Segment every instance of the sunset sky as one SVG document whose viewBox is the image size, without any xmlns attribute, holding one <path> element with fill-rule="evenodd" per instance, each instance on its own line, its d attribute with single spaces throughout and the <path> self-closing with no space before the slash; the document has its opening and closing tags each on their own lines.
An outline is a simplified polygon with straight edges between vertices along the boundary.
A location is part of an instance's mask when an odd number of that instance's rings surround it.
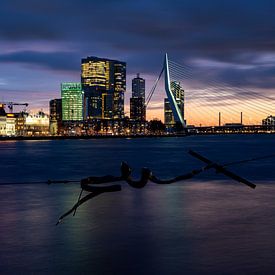
<svg viewBox="0 0 275 275">
<path fill-rule="evenodd" d="M 273 96 L 275 92 L 275 0 L 229 0 L 189 0 L 152 1 L 108 0 L 101 1 L 85 0 L 2 0 L 0 7 L 0 101 L 29 102 L 32 110 L 42 109 L 48 112 L 48 100 L 60 97 L 60 83 L 68 81 L 80 81 L 80 59 L 87 56 L 95 56 L 121 60 L 127 62 L 127 80 L 126 113 L 129 107 L 129 98 L 131 94 L 131 79 L 139 72 L 146 80 L 146 89 L 148 93 L 162 68 L 164 53 L 168 52 L 171 59 L 192 68 L 190 78 L 181 81 L 186 93 L 186 119 L 191 124 L 216 124 L 219 110 L 223 113 L 224 122 L 236 122 L 241 110 L 247 123 L 258 122 L 273 111 Z M 160 82 L 148 110 L 147 118 L 163 118 L 164 85 Z M 234 103 L 227 95 L 228 91 L 214 93 L 206 98 L 197 95 L 210 91 L 211 85 L 217 87 L 231 86 L 230 93 L 240 100 Z M 260 101 L 255 100 L 255 93 L 261 96 Z"/>
</svg>

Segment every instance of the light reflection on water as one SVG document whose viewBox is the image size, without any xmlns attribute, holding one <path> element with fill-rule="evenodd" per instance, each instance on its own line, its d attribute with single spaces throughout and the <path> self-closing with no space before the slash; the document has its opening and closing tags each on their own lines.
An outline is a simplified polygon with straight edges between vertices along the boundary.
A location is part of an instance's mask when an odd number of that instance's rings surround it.
<svg viewBox="0 0 275 275">
<path fill-rule="evenodd" d="M 67 185 L 25 185 L 1 186 L 0 193 L 0 273 L 7 274 L 25 273 L 102 274 L 194 274 L 202 273 L 222 274 L 274 274 L 275 236 L 275 187 L 271 182 L 274 178 L 273 160 L 265 160 L 263 170 L 255 171 L 257 165 L 252 163 L 235 168 L 241 174 L 257 183 L 256 191 L 224 179 L 221 175 L 210 173 L 197 179 L 168 186 L 147 185 L 143 190 L 134 190 L 124 184 L 121 192 L 99 196 L 80 208 L 75 217 L 69 217 L 59 226 L 55 226 L 58 217 L 71 207 L 77 199 L 79 188 L 77 184 Z M 158 173 L 168 176 L 178 174 L 201 165 L 186 154 L 188 148 L 196 149 L 216 160 L 221 160 L 226 156 L 226 161 L 271 153 L 270 148 L 274 147 L 273 137 L 269 136 L 247 137 L 243 139 L 238 137 L 201 137 L 189 139 L 156 139 L 142 140 L 59 141 L 44 143 L 37 143 L 33 146 L 28 146 L 23 142 L 4 144 L 0 143 L 2 159 L 1 163 L 4 173 L 0 182 L 9 181 L 41 180 L 51 178 L 75 178 L 93 174 L 118 173 L 119 162 L 125 158 L 136 170 L 136 174 L 144 163 Z M 271 170 L 267 175 L 264 170 Z M 16 175 L 13 169 L 18 169 Z M 224 156 L 220 156 L 223 149 Z"/>
</svg>

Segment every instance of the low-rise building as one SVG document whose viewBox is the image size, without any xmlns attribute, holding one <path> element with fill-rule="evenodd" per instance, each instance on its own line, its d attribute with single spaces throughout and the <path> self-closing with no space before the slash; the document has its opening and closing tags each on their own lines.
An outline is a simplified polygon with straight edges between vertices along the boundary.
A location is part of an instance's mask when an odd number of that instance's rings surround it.
<svg viewBox="0 0 275 275">
<path fill-rule="evenodd" d="M 269 116 L 266 118 L 262 120 L 262 125 L 269 126 L 275 126 L 275 116 L 269 115 L 271 116 Z"/>
<path fill-rule="evenodd" d="M 27 114 L 25 118 L 24 133 L 25 136 L 42 136 L 49 135 L 49 116 L 44 113 L 44 112 L 41 111 L 36 114 Z"/>
<path fill-rule="evenodd" d="M 15 136 L 16 134 L 16 115 L 13 113 L 7 113 L 6 116 L 6 135 L 9 136 Z"/>
<path fill-rule="evenodd" d="M 53 135 L 58 135 L 61 133 L 62 123 L 62 99 L 54 99 L 49 102 L 50 115 L 50 134 Z"/>
</svg>

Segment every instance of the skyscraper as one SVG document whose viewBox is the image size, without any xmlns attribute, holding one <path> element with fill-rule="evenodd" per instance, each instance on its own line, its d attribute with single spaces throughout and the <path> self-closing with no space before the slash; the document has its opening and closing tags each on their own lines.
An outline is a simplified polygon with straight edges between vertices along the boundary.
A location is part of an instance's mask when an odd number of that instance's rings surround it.
<svg viewBox="0 0 275 275">
<path fill-rule="evenodd" d="M 175 123 L 173 114 L 171 106 L 168 98 L 164 98 L 164 121 L 165 125 L 174 125 Z"/>
<path fill-rule="evenodd" d="M 137 74 L 137 77 L 132 80 L 132 97 L 130 100 L 130 118 L 134 120 L 140 121 L 144 121 L 146 120 L 146 116 L 145 97 L 145 79 L 141 78 L 139 74 Z"/>
<path fill-rule="evenodd" d="M 81 83 L 62 83 L 61 86 L 62 108 L 62 120 L 65 121 L 79 121 L 83 120 L 83 96 L 84 94 L 82 90 Z"/>
<path fill-rule="evenodd" d="M 124 117 L 124 94 L 126 90 L 126 63 L 124 62 L 91 56 L 86 58 L 82 59 L 82 65 L 81 80 L 85 98 L 84 109 L 84 115 L 86 119 L 99 118 L 116 119 L 120 119 Z"/>
<path fill-rule="evenodd" d="M 135 98 L 143 98 L 145 101 L 145 79 L 141 78 L 139 73 L 138 72 L 136 79 L 135 77 L 132 81 L 132 97 Z"/>
<path fill-rule="evenodd" d="M 130 97 L 130 118 L 137 121 L 145 121 L 145 108 L 144 99 L 140 97 L 136 98 L 132 97 L 131 99 Z"/>
<path fill-rule="evenodd" d="M 182 117 L 184 118 L 184 91 L 181 86 L 179 82 L 172 81 L 170 85 L 171 85 L 171 90 L 172 92 L 178 107 L 180 111 Z M 165 98 L 164 101 L 164 120 L 166 125 L 171 125 L 175 124 L 175 121 L 171 106 L 169 101 L 168 98 Z"/>
</svg>

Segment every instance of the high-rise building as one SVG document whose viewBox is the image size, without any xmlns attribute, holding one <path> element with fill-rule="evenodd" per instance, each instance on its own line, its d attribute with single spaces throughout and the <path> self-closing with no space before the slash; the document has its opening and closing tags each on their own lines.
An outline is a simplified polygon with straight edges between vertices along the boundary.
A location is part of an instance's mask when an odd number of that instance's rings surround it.
<svg viewBox="0 0 275 275">
<path fill-rule="evenodd" d="M 184 91 L 181 86 L 179 82 L 172 81 L 170 85 L 171 85 L 171 90 L 172 92 L 178 107 L 180 111 L 182 117 L 184 118 Z M 164 101 L 164 120 L 166 125 L 171 125 L 175 124 L 175 121 L 171 106 L 169 101 L 168 98 L 165 98 Z"/>
<path fill-rule="evenodd" d="M 137 74 L 137 77 L 132 80 L 132 97 L 130 100 L 130 118 L 134 120 L 141 121 L 145 121 L 146 119 L 146 115 L 145 96 L 145 79 L 141 78 L 139 74 Z"/>
<path fill-rule="evenodd" d="M 174 95 L 175 98 L 180 111 L 182 117 L 184 118 L 184 91 L 181 86 L 180 83 L 181 82 L 172 81 L 171 84 L 171 90 Z"/>
<path fill-rule="evenodd" d="M 50 115 L 50 133 L 53 135 L 58 135 L 62 125 L 62 99 L 54 99 L 49 102 Z"/>
<path fill-rule="evenodd" d="M 124 94 L 126 90 L 126 63 L 120 61 L 101 58 L 91 56 L 86 58 L 82 59 L 82 64 L 81 81 L 84 92 L 85 99 L 84 108 L 84 115 L 86 119 L 100 118 L 115 119 L 120 119 L 124 117 Z"/>
<path fill-rule="evenodd" d="M 62 120 L 65 121 L 79 121 L 83 120 L 83 107 L 84 93 L 82 89 L 81 83 L 62 83 L 61 86 L 62 108 Z"/>
<path fill-rule="evenodd" d="M 140 97 L 135 98 L 133 97 L 131 98 L 130 99 L 130 118 L 137 121 L 144 121 L 146 120 L 145 115 L 145 108 L 144 99 Z"/>
<path fill-rule="evenodd" d="M 136 79 L 135 77 L 132 81 L 132 97 L 135 98 L 144 98 L 145 100 L 145 79 L 141 78 L 139 73 L 138 72 Z"/>
<path fill-rule="evenodd" d="M 171 125 L 175 124 L 174 118 L 171 106 L 168 98 L 164 98 L 164 121 L 165 125 Z"/>
</svg>

